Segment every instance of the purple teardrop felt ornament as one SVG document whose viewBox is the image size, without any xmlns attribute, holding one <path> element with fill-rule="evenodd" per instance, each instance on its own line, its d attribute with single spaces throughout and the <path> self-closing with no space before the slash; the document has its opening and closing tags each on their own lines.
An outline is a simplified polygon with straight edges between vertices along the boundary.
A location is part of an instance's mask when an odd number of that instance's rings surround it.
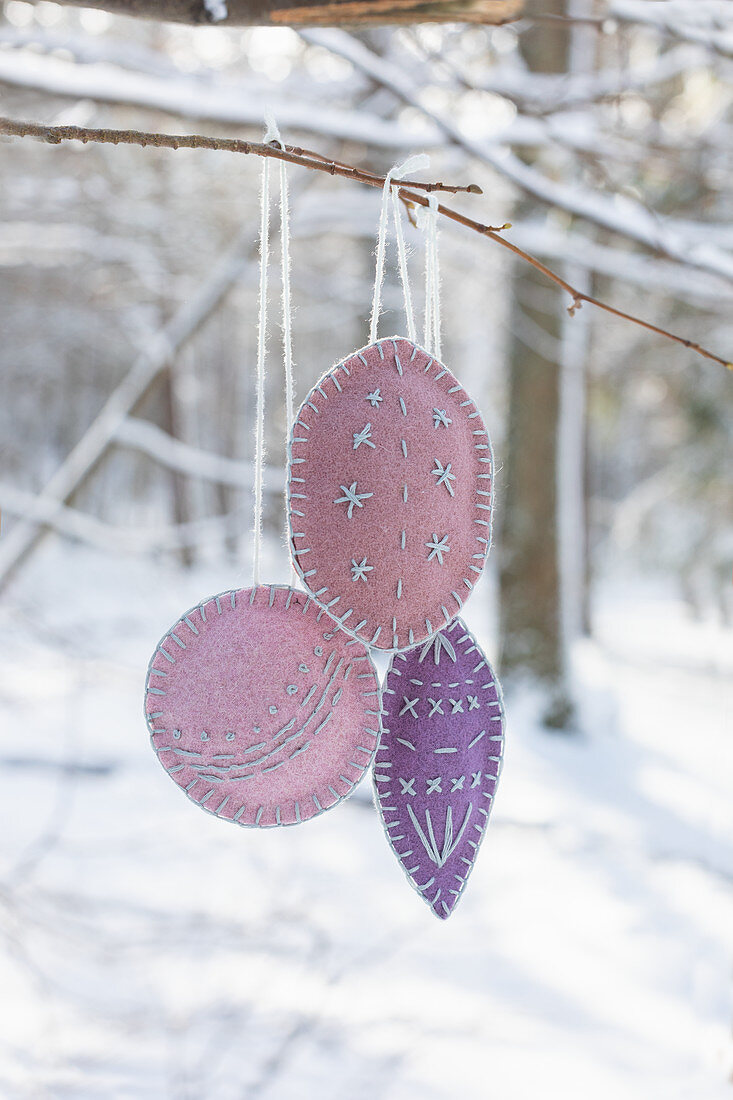
<svg viewBox="0 0 733 1100">
<path fill-rule="evenodd" d="M 481 649 L 459 618 L 421 647 L 395 655 L 387 675 L 383 695 L 383 731 L 374 766 L 375 791 L 386 834 L 411 883 L 440 920 L 450 916 L 464 888 L 480 846 L 492 806 L 503 757 L 504 719 L 501 689 Z"/>
</svg>

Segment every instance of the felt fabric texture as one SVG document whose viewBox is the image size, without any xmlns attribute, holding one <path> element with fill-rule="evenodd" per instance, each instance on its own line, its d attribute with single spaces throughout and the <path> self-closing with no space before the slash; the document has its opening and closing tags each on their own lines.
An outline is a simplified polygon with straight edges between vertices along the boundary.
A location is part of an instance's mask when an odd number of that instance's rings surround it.
<svg viewBox="0 0 733 1100">
<path fill-rule="evenodd" d="M 383 731 L 374 766 L 375 792 L 386 835 L 408 878 L 438 918 L 445 919 L 452 913 L 473 867 L 490 813 L 503 758 L 504 720 L 501 690 L 490 666 L 465 624 L 459 619 L 420 648 L 394 655 L 383 692 Z"/>
<path fill-rule="evenodd" d="M 207 599 L 187 613 L 163 636 L 151 659 L 146 680 L 145 713 L 154 749 L 165 770 L 193 801 L 214 815 L 244 826 L 268 827 L 301 823 L 330 808 L 351 793 L 372 762 L 380 731 L 379 684 L 367 650 L 360 642 L 341 631 L 308 594 L 283 586 L 263 586 L 231 591 Z"/>
<path fill-rule="evenodd" d="M 403 649 L 421 642 L 449 623 L 463 606 L 483 568 L 491 540 L 492 454 L 489 437 L 478 409 L 452 374 L 429 354 L 404 338 L 394 337 L 377 341 L 338 364 L 320 380 L 300 409 L 291 434 L 288 497 L 291 550 L 298 571 L 309 591 L 345 628 L 371 646 L 387 650 Z"/>
</svg>

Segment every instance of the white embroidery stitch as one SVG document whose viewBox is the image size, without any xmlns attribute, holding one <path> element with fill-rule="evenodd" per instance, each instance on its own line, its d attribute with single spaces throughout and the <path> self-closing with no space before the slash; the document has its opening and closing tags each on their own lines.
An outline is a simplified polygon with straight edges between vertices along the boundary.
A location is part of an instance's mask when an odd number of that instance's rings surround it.
<svg viewBox="0 0 733 1100">
<path fill-rule="evenodd" d="M 449 551 L 450 547 L 447 543 L 448 534 L 439 539 L 437 533 L 433 533 L 432 540 L 424 544 L 429 548 L 430 552 L 428 556 L 428 561 L 437 558 L 439 565 L 443 566 L 443 554 Z"/>
<path fill-rule="evenodd" d="M 367 558 L 365 555 L 359 564 L 355 559 L 351 558 L 351 563 L 352 583 L 360 579 L 367 583 L 368 579 L 366 575 L 369 571 L 373 571 L 374 567 L 367 564 Z"/>
<path fill-rule="evenodd" d="M 371 441 L 371 423 L 367 423 L 361 431 L 353 433 L 353 450 L 357 450 L 361 443 L 364 443 L 373 449 L 376 449 L 376 445 Z"/>
<path fill-rule="evenodd" d="M 444 467 L 438 459 L 434 459 L 435 467 L 431 472 L 437 477 L 436 485 L 444 485 L 451 496 L 454 497 L 454 491 L 451 482 L 455 480 L 455 475 L 451 471 L 452 464 L 449 462 Z"/>
<path fill-rule="evenodd" d="M 362 501 L 373 496 L 373 493 L 357 493 L 357 483 L 355 480 L 348 488 L 340 484 L 340 488 L 345 495 L 334 500 L 335 504 L 343 503 L 347 504 L 347 518 L 351 520 L 354 507 L 364 508 Z"/>
<path fill-rule="evenodd" d="M 446 410 L 440 410 L 434 407 L 433 412 L 434 427 L 437 429 L 441 425 L 447 428 L 452 423 L 452 419 L 447 416 Z"/>
</svg>

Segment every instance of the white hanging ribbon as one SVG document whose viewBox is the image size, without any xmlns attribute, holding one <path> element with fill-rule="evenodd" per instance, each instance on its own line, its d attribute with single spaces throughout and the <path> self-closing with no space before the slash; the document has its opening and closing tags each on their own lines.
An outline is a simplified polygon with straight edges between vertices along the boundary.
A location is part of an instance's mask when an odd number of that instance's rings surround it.
<svg viewBox="0 0 733 1100">
<path fill-rule="evenodd" d="M 392 187 L 392 181 L 400 179 L 409 173 L 425 169 L 429 166 L 429 158 L 424 154 L 419 154 L 409 158 L 400 165 L 393 166 L 386 175 L 383 188 L 381 209 L 377 240 L 375 280 L 371 318 L 369 343 L 374 343 L 377 338 L 379 315 L 381 311 L 381 300 L 384 272 L 390 192 L 398 189 Z M 408 331 L 412 333 L 410 339 L 414 340 L 415 327 L 407 274 L 407 263 L 404 237 L 399 216 L 398 197 L 393 195 L 393 204 L 401 276 L 402 280 Z"/>
<path fill-rule="evenodd" d="M 428 196 L 428 207 L 419 211 L 418 222 L 426 232 L 425 255 L 425 322 L 424 337 L 425 349 L 438 360 L 442 358 L 441 343 L 440 278 L 438 243 L 438 210 L 439 202 L 436 194 L 432 191 Z"/>
<path fill-rule="evenodd" d="M 256 398 L 255 483 L 253 550 L 253 586 L 260 583 L 263 485 L 265 452 L 264 437 L 265 409 L 265 378 L 267 323 L 267 300 L 269 248 L 270 190 L 270 158 L 263 158 L 261 196 L 259 311 Z M 290 274 L 290 232 L 288 187 L 285 161 L 280 161 L 280 199 L 283 351 L 285 374 L 286 439 L 289 439 L 294 416 L 294 399 Z M 275 143 L 284 149 L 285 147 L 274 119 L 267 114 L 264 143 Z"/>
</svg>

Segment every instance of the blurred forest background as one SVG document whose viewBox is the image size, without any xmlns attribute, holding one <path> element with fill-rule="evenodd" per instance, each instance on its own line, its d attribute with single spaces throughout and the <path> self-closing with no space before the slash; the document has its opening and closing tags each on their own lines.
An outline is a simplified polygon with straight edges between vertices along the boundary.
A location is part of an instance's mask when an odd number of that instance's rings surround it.
<svg viewBox="0 0 733 1100">
<path fill-rule="evenodd" d="M 139 711 L 147 652 L 181 611 L 206 594 L 249 581 L 260 161 L 221 152 L 0 139 L 0 687 L 3 849 L 0 908 L 6 1018 L 0 1031 L 0 1090 L 9 1097 L 355 1097 L 574 1097 L 705 1100 L 730 1094 L 733 891 L 731 788 L 733 488 L 733 374 L 683 347 L 586 305 L 570 317 L 568 296 L 492 242 L 444 220 L 440 229 L 444 358 L 483 410 L 497 456 L 495 549 L 466 615 L 508 688 L 507 765 L 482 860 L 450 928 L 434 928 L 391 864 L 365 789 L 341 810 L 299 830 L 250 836 L 196 813 L 156 769 Z M 287 142 L 382 172 L 413 151 L 431 154 L 426 178 L 481 185 L 484 196 L 450 196 L 449 205 L 495 226 L 578 288 L 733 359 L 733 10 L 718 0 L 544 0 L 507 26 L 423 26 L 363 31 L 174 26 L 42 2 L 0 3 L 0 115 L 49 123 L 258 138 L 269 107 Z M 297 401 L 331 364 L 366 342 L 380 192 L 296 167 L 290 168 Z M 283 528 L 284 402 L 277 332 L 271 333 L 268 383 L 267 580 L 287 581 Z M 395 263 L 388 271 L 381 334 L 404 329 Z M 423 235 L 406 221 L 415 295 L 421 305 Z"/>
</svg>

